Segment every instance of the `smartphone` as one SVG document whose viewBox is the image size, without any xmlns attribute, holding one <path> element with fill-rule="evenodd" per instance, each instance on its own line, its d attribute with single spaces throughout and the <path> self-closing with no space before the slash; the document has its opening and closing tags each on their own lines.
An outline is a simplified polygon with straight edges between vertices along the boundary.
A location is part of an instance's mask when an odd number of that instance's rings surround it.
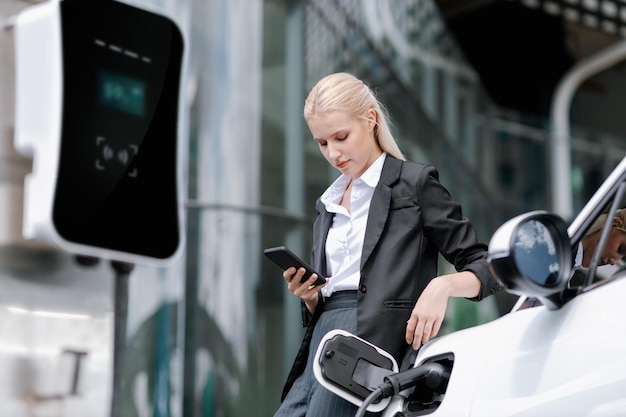
<svg viewBox="0 0 626 417">
<path fill-rule="evenodd" d="M 303 267 L 306 271 L 301 280 L 302 283 L 309 279 L 313 273 L 317 274 L 318 278 L 313 284 L 313 286 L 324 284 L 326 281 L 321 274 L 316 271 L 307 263 L 302 260 L 287 248 L 283 246 L 264 249 L 264 254 L 277 265 L 284 270 L 288 269 L 290 267 L 297 267 L 295 268 Z"/>
</svg>

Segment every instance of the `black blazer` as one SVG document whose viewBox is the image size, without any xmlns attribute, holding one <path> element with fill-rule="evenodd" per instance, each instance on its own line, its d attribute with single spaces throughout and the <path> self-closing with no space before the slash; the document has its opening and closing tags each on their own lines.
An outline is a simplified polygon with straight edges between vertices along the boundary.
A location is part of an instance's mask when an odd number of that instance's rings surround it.
<svg viewBox="0 0 626 417">
<path fill-rule="evenodd" d="M 461 206 L 452 199 L 448 191 L 439 183 L 437 170 L 432 166 L 411 162 L 402 161 L 388 155 L 383 166 L 381 177 L 372 197 L 362 252 L 360 280 L 357 299 L 357 335 L 387 351 L 400 363 L 409 348 L 405 340 L 406 323 L 418 298 L 430 280 L 437 276 L 438 252 L 459 271 L 472 270 L 481 280 L 481 292 L 473 300 L 479 300 L 501 289 L 487 268 L 487 245 L 479 241 L 472 225 L 462 214 Z M 334 215 L 326 211 L 324 205 L 318 200 L 316 204 L 317 216 L 313 228 L 313 246 L 311 263 L 319 272 L 326 273 L 325 243 Z M 308 327 L 303 341 L 283 391 L 283 399 L 294 380 L 302 373 L 306 365 L 312 331 L 323 304 L 322 297 L 315 315 L 311 316 L 303 303 L 303 325 Z"/>
</svg>

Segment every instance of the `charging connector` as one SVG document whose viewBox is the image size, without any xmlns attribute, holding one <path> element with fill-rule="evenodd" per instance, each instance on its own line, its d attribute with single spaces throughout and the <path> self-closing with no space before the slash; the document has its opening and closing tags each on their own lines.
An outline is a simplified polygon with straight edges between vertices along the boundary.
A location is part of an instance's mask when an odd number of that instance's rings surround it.
<svg viewBox="0 0 626 417">
<path fill-rule="evenodd" d="M 368 406 L 379 399 L 396 395 L 405 390 L 414 387 L 418 384 L 433 390 L 437 389 L 443 384 L 447 382 L 449 374 L 444 366 L 436 362 L 432 362 L 391 375 L 384 377 L 384 382 L 369 395 L 363 402 L 355 416 L 360 417 L 364 416 Z"/>
</svg>

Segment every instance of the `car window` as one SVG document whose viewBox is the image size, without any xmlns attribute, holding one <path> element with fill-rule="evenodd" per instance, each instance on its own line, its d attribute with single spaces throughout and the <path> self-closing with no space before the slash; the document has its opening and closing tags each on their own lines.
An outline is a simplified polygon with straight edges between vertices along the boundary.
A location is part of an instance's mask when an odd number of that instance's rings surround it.
<svg viewBox="0 0 626 417">
<path fill-rule="evenodd" d="M 581 239 L 577 242 L 572 242 L 573 252 L 576 254 L 572 277 L 570 281 L 570 288 L 576 288 L 595 287 L 599 283 L 618 276 L 617 272 L 623 270 L 626 254 L 626 181 L 615 187 L 614 194 L 604 207 L 597 214 L 588 225 Z"/>
</svg>

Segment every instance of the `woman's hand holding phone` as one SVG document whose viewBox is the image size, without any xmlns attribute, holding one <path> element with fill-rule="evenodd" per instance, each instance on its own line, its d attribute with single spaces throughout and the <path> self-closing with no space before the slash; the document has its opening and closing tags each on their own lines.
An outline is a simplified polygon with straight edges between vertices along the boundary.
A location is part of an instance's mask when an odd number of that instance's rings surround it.
<svg viewBox="0 0 626 417">
<path fill-rule="evenodd" d="M 311 274 L 308 279 L 302 280 L 307 273 L 305 268 L 301 267 L 296 269 L 295 267 L 290 267 L 283 272 L 283 276 L 288 285 L 288 290 L 304 301 L 310 313 L 313 314 L 316 308 L 318 301 L 318 293 L 321 288 L 326 285 L 327 280 L 324 278 L 324 284 L 315 284 L 319 281 L 316 273 Z"/>
<path fill-rule="evenodd" d="M 313 314 L 318 301 L 318 292 L 322 287 L 326 285 L 328 280 L 324 278 L 309 265 L 294 254 L 286 247 L 280 246 L 281 247 L 269 248 L 264 251 L 265 255 L 283 269 L 283 277 L 288 284 L 288 289 L 293 293 L 304 301 L 309 311 Z"/>
<path fill-rule="evenodd" d="M 283 246 L 278 247 L 269 248 L 264 250 L 264 254 L 276 264 L 284 270 L 286 270 L 291 267 L 304 268 L 304 272 L 301 276 L 301 282 L 309 281 L 312 274 L 317 275 L 317 279 L 310 284 L 315 286 L 325 284 L 326 280 L 307 263 L 302 260 L 287 248 Z"/>
</svg>

